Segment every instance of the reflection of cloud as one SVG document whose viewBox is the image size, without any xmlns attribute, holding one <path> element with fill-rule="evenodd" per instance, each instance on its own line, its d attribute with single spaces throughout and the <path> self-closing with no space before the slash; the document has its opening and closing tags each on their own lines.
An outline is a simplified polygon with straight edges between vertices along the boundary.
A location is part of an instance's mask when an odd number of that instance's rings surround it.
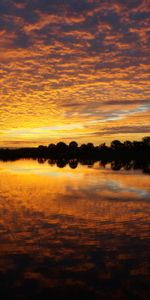
<svg viewBox="0 0 150 300">
<path fill-rule="evenodd" d="M 147 191 L 142 189 L 143 188 L 128 187 L 117 181 L 111 180 L 107 182 L 107 184 L 108 188 L 109 188 L 113 191 L 117 191 L 119 193 L 127 193 L 132 194 L 132 193 L 137 195 L 138 196 L 142 196 L 140 197 L 149 199 L 150 197 L 150 192 Z"/>
<path fill-rule="evenodd" d="M 149 176 L 134 172 L 122 172 L 116 173 L 109 170 L 95 169 L 82 166 L 74 170 L 70 169 L 67 165 L 64 169 L 60 169 L 55 166 L 51 167 L 45 163 L 40 165 L 35 161 L 19 161 L 0 164 L 1 172 L 1 179 L 0 183 L 1 197 L 0 209 L 2 229 L 7 235 L 7 239 L 19 243 L 20 239 L 26 241 L 20 250 L 23 254 L 26 249 L 32 252 L 37 249 L 38 241 L 43 245 L 46 252 L 52 255 L 54 241 L 54 249 L 59 251 L 58 244 L 62 246 L 62 241 L 58 240 L 60 229 L 57 233 L 57 225 L 63 230 L 63 234 L 59 235 L 66 240 L 67 229 L 71 242 L 77 237 L 76 233 L 83 232 L 83 243 L 96 246 L 97 241 L 90 237 L 90 232 L 95 236 L 97 231 L 99 241 L 99 235 L 111 234 L 116 235 L 137 236 L 144 238 L 149 234 L 149 200 L 150 193 L 149 184 Z M 47 249 L 47 243 L 50 238 L 51 247 Z M 70 234 L 73 229 L 73 239 L 71 239 Z M 11 248 L 7 247 L 8 252 Z"/>
<path fill-rule="evenodd" d="M 146 186 L 145 190 L 142 185 L 140 187 L 135 180 L 132 185 L 132 176 L 140 176 L 140 174 L 131 173 L 131 175 L 125 172 L 123 173 L 119 172 L 118 171 L 116 175 L 115 172 L 110 170 L 109 168 L 105 170 L 100 169 L 97 162 L 94 167 L 89 169 L 85 166 L 79 165 L 77 169 L 73 170 L 66 163 L 66 167 L 62 169 L 56 166 L 56 164 L 52 167 L 48 164 L 47 160 L 40 165 L 37 161 L 33 161 L 19 160 L 21 161 L 11 162 L 7 163 L 1 162 L 0 171 L 1 175 L 6 173 L 11 174 L 24 174 L 27 176 L 35 175 L 53 178 L 62 178 L 69 181 L 75 180 L 76 186 L 73 185 L 73 187 L 68 185 L 66 193 L 63 198 L 65 199 L 73 197 L 70 195 L 75 195 L 75 198 L 90 198 L 97 199 L 101 198 L 101 191 L 103 195 L 103 201 L 106 197 L 106 199 L 113 200 L 118 198 L 117 193 L 121 194 L 122 201 L 131 199 L 135 194 L 135 197 L 139 197 L 146 198 L 150 197 L 150 193 Z M 127 176 L 131 178 L 131 182 L 124 180 Z M 82 184 L 80 187 L 80 180 L 82 183 L 86 182 L 87 184 Z"/>
<path fill-rule="evenodd" d="M 1 197 L 0 206 L 0 237 L 1 241 L 0 252 L 0 272 L 5 280 L 1 280 L 1 290 L 9 290 L 13 299 L 21 297 L 30 297 L 32 292 L 33 298 L 42 298 L 58 299 L 65 295 L 65 299 L 72 299 L 72 294 L 78 299 L 84 298 L 88 299 L 90 294 L 92 299 L 105 297 L 112 300 L 118 298 L 118 284 L 119 282 L 119 297 L 124 295 L 125 288 L 132 296 L 134 291 L 146 300 L 149 290 L 149 235 L 150 207 L 149 202 L 140 191 L 150 191 L 149 176 L 136 172 L 124 172 L 120 171 L 116 173 L 110 170 L 101 170 L 96 164 L 95 169 L 82 166 L 75 170 L 71 170 L 67 167 L 63 169 L 52 168 L 46 164 L 38 165 L 37 161 L 27 160 L 8 163 L 0 163 L 0 170 L 2 169 L 0 184 Z M 48 169 L 60 176 L 42 177 L 33 173 L 33 169 L 44 174 Z M 113 284 L 113 297 L 111 289 L 102 289 Z M 28 173 L 18 174 L 18 170 L 28 170 Z M 7 171 L 14 168 L 13 174 Z M 70 173 L 74 176 L 64 176 Z M 140 284 L 140 290 L 136 287 Z"/>
<path fill-rule="evenodd" d="M 68 139 L 74 136 L 80 139 L 75 125 L 79 123 L 83 124 L 96 118 L 101 119 L 112 120 L 113 123 L 108 123 L 108 132 L 103 131 L 102 125 L 97 124 L 95 129 L 90 125 L 82 130 L 82 137 L 91 136 L 95 142 L 96 138 L 93 132 L 103 132 L 105 138 L 109 139 L 109 131 L 114 127 L 123 128 L 124 123 L 134 126 L 138 123 L 133 116 L 128 120 L 130 111 L 135 115 L 139 109 L 138 122 L 142 123 L 143 111 L 139 108 L 145 105 L 147 115 L 140 131 L 129 132 L 127 128 L 121 132 L 124 140 L 128 132 L 131 137 L 135 135 L 138 137 L 145 132 L 143 125 L 148 127 L 150 118 L 148 105 L 149 101 L 149 65 L 148 37 L 149 30 L 148 17 L 148 1 L 135 1 L 131 3 L 117 1 L 101 2 L 96 0 L 92 1 L 85 0 L 78 3 L 74 1 L 31 1 L 6 1 L 2 0 L 0 4 L 0 45 L 1 49 L 0 68 L 0 91 L 1 95 L 0 116 L 0 125 L 3 131 L 1 141 L 16 141 L 16 135 L 6 133 L 14 128 L 28 128 L 29 132 L 33 128 L 41 128 L 61 125 L 74 127 L 73 131 L 68 134 Z M 123 117 L 116 120 L 113 114 L 119 115 L 120 111 L 124 111 Z M 39 139 L 46 141 L 50 138 L 48 132 L 46 139 L 41 132 Z M 58 138 L 57 130 L 53 129 L 53 137 Z M 66 136 L 64 128 L 62 139 Z M 29 142 L 33 139 L 32 133 Z M 20 141 L 25 138 L 21 136 Z M 114 134 L 118 133 L 114 129 Z"/>
</svg>

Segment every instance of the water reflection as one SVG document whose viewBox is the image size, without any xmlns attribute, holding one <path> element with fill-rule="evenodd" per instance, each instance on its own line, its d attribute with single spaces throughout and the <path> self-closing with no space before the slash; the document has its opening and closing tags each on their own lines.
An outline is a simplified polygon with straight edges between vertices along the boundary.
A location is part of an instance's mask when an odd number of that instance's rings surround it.
<svg viewBox="0 0 150 300">
<path fill-rule="evenodd" d="M 140 159 L 136 159 L 134 160 L 125 158 L 113 160 L 112 159 L 108 160 L 109 159 L 104 158 L 98 162 L 97 158 L 93 159 L 88 159 L 76 158 L 72 159 L 62 158 L 58 159 L 50 158 L 45 158 L 39 157 L 41 158 L 33 158 L 31 159 L 37 160 L 39 164 L 42 164 L 47 163 L 51 166 L 52 166 L 56 165 L 57 167 L 62 168 L 66 167 L 68 165 L 71 167 L 69 168 L 76 169 L 80 163 L 80 165 L 85 165 L 89 167 L 93 167 L 95 163 L 99 163 L 100 166 L 104 168 L 108 165 L 111 166 L 111 170 L 117 171 L 122 169 L 127 170 L 142 170 L 144 174 L 145 173 L 150 174 L 150 161 L 147 157 L 145 160 L 142 156 Z M 0 158 L 0 161 L 5 162 L 15 161 L 19 160 L 19 158 L 5 159 Z"/>
<path fill-rule="evenodd" d="M 148 299 L 149 293 L 150 265 L 149 255 L 150 245 L 150 234 L 149 230 L 150 220 L 150 192 L 149 175 L 133 170 L 129 172 L 122 169 L 115 173 L 108 164 L 105 169 L 97 163 L 89 168 L 79 163 L 77 168 L 74 160 L 70 162 L 73 168 L 68 165 L 63 168 L 58 167 L 51 161 L 39 164 L 36 160 L 0 163 L 0 265 L 0 285 L 6 296 L 15 296 L 15 299 L 27 299 L 35 297 L 39 299 L 95 299 L 142 299 Z"/>
</svg>

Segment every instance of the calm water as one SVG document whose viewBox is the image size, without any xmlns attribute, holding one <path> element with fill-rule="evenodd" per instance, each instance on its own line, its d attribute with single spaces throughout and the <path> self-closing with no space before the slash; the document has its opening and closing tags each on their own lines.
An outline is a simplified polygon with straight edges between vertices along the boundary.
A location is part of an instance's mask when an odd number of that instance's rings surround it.
<svg viewBox="0 0 150 300">
<path fill-rule="evenodd" d="M 12 299 L 54 299 L 138 299 L 149 300 L 150 292 L 149 284 L 150 280 L 150 175 L 143 174 L 139 171 L 112 171 L 109 166 L 104 169 L 97 163 L 92 167 L 82 166 L 72 169 L 68 166 L 61 168 L 47 164 L 40 164 L 36 161 L 28 160 L 12 162 L 0 162 L 0 283 L 1 293 L 5 292 L 3 300 L 7 295 Z"/>
</svg>

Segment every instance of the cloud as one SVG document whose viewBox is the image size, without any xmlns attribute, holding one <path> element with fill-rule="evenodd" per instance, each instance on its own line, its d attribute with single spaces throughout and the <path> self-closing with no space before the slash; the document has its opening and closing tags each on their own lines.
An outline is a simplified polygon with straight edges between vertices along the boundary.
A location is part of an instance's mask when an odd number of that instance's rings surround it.
<svg viewBox="0 0 150 300">
<path fill-rule="evenodd" d="M 136 126 L 139 134 L 143 131 L 137 128 L 137 114 L 141 129 L 149 125 L 150 116 L 148 104 L 150 100 L 149 95 L 149 36 L 148 15 L 149 5 L 147 1 L 108 1 L 110 2 L 96 0 L 90 1 L 86 0 L 78 2 L 74 0 L 64 1 L 37 0 L 33 1 L 1 0 L 0 5 L 0 46 L 1 50 L 0 65 L 0 125 L 3 132 L 3 139 L 10 138 L 10 142 L 17 138 L 12 134 L 8 138 L 8 131 L 27 128 L 31 133 L 34 128 L 54 127 L 55 137 L 58 133 L 55 126 L 73 126 L 72 136 L 78 137 L 79 133 L 76 124 L 80 123 L 82 136 L 89 137 L 95 141 L 95 132 L 101 132 L 103 122 L 109 127 L 107 133 L 111 135 L 111 129 L 117 135 L 122 128 L 122 134 L 128 133 L 127 124 L 123 130 L 122 124 L 127 123 L 129 119 L 132 127 Z M 41 140 L 45 133 L 44 128 L 40 135 Z M 64 127 L 63 138 L 65 138 L 66 131 Z M 116 125 L 120 130 L 115 130 Z M 136 135 L 137 131 L 131 130 Z"/>
<path fill-rule="evenodd" d="M 93 133 L 93 135 L 99 136 L 108 134 L 111 135 L 120 134 L 129 133 L 127 134 L 134 133 L 134 134 L 139 133 L 145 134 L 149 133 L 149 126 L 144 125 L 144 126 L 140 127 L 142 126 L 124 126 L 109 128 L 108 127 L 106 131 L 105 129 L 102 131 Z"/>
</svg>

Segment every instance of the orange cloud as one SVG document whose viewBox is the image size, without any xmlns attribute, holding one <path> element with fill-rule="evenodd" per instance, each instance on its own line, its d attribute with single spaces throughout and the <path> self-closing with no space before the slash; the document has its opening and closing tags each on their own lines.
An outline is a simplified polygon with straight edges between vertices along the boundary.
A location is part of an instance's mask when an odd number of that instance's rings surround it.
<svg viewBox="0 0 150 300">
<path fill-rule="evenodd" d="M 55 140 L 76 137 L 80 142 L 90 139 L 95 142 L 112 139 L 114 128 L 114 137 L 120 137 L 122 129 L 122 139 L 130 135 L 133 139 L 148 131 L 149 121 L 149 62 L 148 39 L 148 5 L 146 1 L 122 4 L 116 0 L 105 4 L 98 1 L 85 1 L 83 7 L 80 3 L 75 7 L 70 1 L 56 9 L 55 5 L 48 5 L 46 9 L 40 1 L 30 4 L 22 1 L 21 5 L 16 5 L 10 0 L 12 6 L 5 8 L 5 15 L 0 7 L 1 20 L 0 27 L 0 47 L 1 51 L 0 60 L 0 126 L 1 130 L 0 137 L 1 145 L 14 143 L 15 141 L 28 142 L 47 142 L 51 137 Z"/>
</svg>

